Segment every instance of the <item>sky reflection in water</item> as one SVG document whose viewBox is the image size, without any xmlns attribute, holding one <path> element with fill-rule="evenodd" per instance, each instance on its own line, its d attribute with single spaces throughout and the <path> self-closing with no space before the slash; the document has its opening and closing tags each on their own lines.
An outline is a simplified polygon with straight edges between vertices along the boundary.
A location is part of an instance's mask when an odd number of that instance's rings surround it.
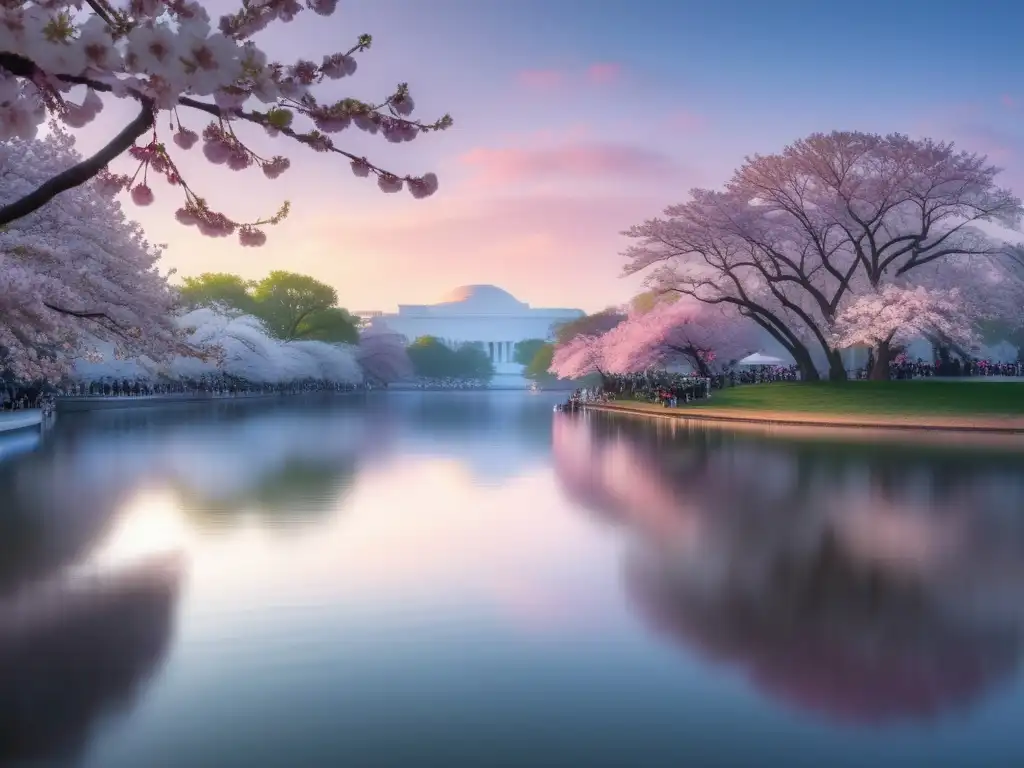
<svg viewBox="0 0 1024 768">
<path fill-rule="evenodd" d="M 827 761 L 830 765 L 1007 763 L 1024 755 L 1015 731 L 1024 707 L 1019 670 L 1024 552 L 1024 462 L 1020 456 L 775 440 L 612 417 L 552 414 L 547 395 L 409 393 L 269 409 L 243 405 L 110 413 L 63 421 L 38 450 L 0 462 L 0 644 L 0 733 L 22 733 L 21 739 L 0 738 L 0 763 L 35 755 L 91 766 L 184 765 L 255 766 L 350 761 L 360 765 L 612 765 L 697 760 L 704 766 Z M 74 692 L 63 707 L 52 706 L 58 682 Z"/>
</svg>

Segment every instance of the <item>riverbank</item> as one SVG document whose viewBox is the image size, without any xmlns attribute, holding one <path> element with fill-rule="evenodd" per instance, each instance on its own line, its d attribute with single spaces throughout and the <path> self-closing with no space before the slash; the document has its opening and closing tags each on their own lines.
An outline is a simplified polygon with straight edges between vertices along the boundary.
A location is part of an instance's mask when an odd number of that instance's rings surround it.
<svg viewBox="0 0 1024 768">
<path fill-rule="evenodd" d="M 841 427 L 866 429 L 964 431 L 998 433 L 1024 433 L 1024 382 L 958 382 L 916 381 L 824 383 L 788 383 L 749 385 L 714 391 L 711 399 L 671 408 L 645 402 L 625 401 L 588 407 L 604 410 L 633 412 L 672 418 L 708 421 L 813 427 Z"/>
<path fill-rule="evenodd" d="M 6 433 L 39 427 L 42 423 L 42 413 L 41 409 L 27 409 L 15 411 L 0 411 L 0 433 Z"/>
<path fill-rule="evenodd" d="M 70 396 L 57 398 L 55 402 L 57 414 L 65 413 L 142 408 L 181 404 L 193 404 L 203 402 L 232 402 L 277 401 L 288 398 L 317 397 L 360 394 L 365 390 L 340 391 L 326 390 L 316 390 L 308 392 L 288 393 L 247 393 L 233 394 L 191 393 L 127 396 Z"/>
</svg>

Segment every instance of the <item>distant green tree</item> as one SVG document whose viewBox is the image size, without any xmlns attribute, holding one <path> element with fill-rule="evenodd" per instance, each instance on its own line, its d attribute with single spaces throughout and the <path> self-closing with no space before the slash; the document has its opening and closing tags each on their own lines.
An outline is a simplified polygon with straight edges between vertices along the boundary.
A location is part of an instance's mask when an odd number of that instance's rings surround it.
<svg viewBox="0 0 1024 768">
<path fill-rule="evenodd" d="M 337 306 L 337 294 L 335 289 L 309 276 L 285 271 L 274 271 L 260 281 L 247 281 L 237 275 L 226 273 L 203 273 L 197 277 L 185 278 L 181 289 L 182 303 L 188 308 L 219 305 L 258 317 L 265 323 L 271 335 L 282 340 L 315 340 L 334 343 L 357 343 L 358 337 L 358 320 L 345 310 Z"/>
<path fill-rule="evenodd" d="M 342 341 L 354 338 L 347 329 L 338 330 L 345 325 L 343 316 L 338 315 L 336 289 L 311 277 L 291 272 L 276 270 L 253 286 L 252 294 L 258 306 L 258 314 L 264 321 L 273 335 L 284 340 L 315 338 L 325 341 Z"/>
<path fill-rule="evenodd" d="M 429 378 L 453 378 L 489 380 L 494 374 L 494 368 L 489 357 L 480 345 L 464 344 L 454 351 L 434 336 L 424 336 L 416 339 L 407 349 L 408 355 L 417 376 Z"/>
<path fill-rule="evenodd" d="M 252 283 L 235 274 L 206 272 L 194 277 L 185 277 L 180 291 L 181 299 L 184 306 L 190 309 L 206 306 L 220 305 L 247 314 L 255 314 L 257 304 L 251 294 Z"/>
<path fill-rule="evenodd" d="M 488 381 L 493 377 L 495 370 L 489 355 L 484 351 L 482 345 L 468 343 L 459 346 L 453 353 L 453 375 L 459 378 L 478 379 Z"/>
<path fill-rule="evenodd" d="M 528 367 L 531 363 L 539 350 L 547 344 L 544 339 L 529 339 L 517 343 L 514 352 L 514 360 L 517 364 Z"/>
<path fill-rule="evenodd" d="M 451 376 L 454 368 L 453 351 L 437 338 L 432 336 L 424 336 L 416 339 L 408 346 L 407 352 L 414 371 L 417 376 L 429 378 L 442 378 Z"/>
<path fill-rule="evenodd" d="M 554 351 L 554 345 L 550 343 L 545 343 L 535 351 L 533 356 L 527 364 L 524 372 L 524 376 L 539 383 L 553 380 L 556 378 L 547 372 L 551 364 Z"/>
<path fill-rule="evenodd" d="M 578 335 L 596 335 L 605 333 L 615 327 L 626 318 L 623 310 L 614 307 L 610 307 L 596 313 L 584 316 L 558 324 L 554 329 L 556 340 L 556 345 L 564 344 L 571 340 Z"/>
</svg>

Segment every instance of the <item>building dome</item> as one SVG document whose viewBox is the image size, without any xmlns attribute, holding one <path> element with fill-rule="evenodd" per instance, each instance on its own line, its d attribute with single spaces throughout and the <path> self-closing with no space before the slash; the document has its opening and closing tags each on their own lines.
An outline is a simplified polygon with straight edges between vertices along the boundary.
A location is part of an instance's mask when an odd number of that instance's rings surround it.
<svg viewBox="0 0 1024 768">
<path fill-rule="evenodd" d="M 507 310 L 511 311 L 525 309 L 526 305 L 518 300 L 508 292 L 494 285 L 481 284 L 460 286 L 450 291 L 440 299 L 439 304 L 462 304 L 487 309 L 493 312 Z"/>
</svg>

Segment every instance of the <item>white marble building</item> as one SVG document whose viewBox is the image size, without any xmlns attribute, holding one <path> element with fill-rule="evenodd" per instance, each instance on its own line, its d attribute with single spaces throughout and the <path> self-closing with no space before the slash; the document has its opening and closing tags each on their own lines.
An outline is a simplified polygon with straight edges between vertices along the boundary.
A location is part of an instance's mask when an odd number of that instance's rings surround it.
<svg viewBox="0 0 1024 768">
<path fill-rule="evenodd" d="M 515 346 L 520 342 L 532 339 L 551 339 L 554 325 L 585 315 L 580 309 L 556 308 L 534 308 L 520 301 L 503 289 L 492 285 L 465 285 L 450 291 L 436 303 L 424 305 L 399 305 L 397 313 L 359 312 L 355 314 L 373 323 L 381 323 L 405 337 L 408 343 L 422 336 L 435 336 L 452 348 L 467 343 L 480 343 L 490 356 L 496 371 L 495 385 L 527 384 L 522 378 L 522 367 L 514 362 Z"/>
</svg>

